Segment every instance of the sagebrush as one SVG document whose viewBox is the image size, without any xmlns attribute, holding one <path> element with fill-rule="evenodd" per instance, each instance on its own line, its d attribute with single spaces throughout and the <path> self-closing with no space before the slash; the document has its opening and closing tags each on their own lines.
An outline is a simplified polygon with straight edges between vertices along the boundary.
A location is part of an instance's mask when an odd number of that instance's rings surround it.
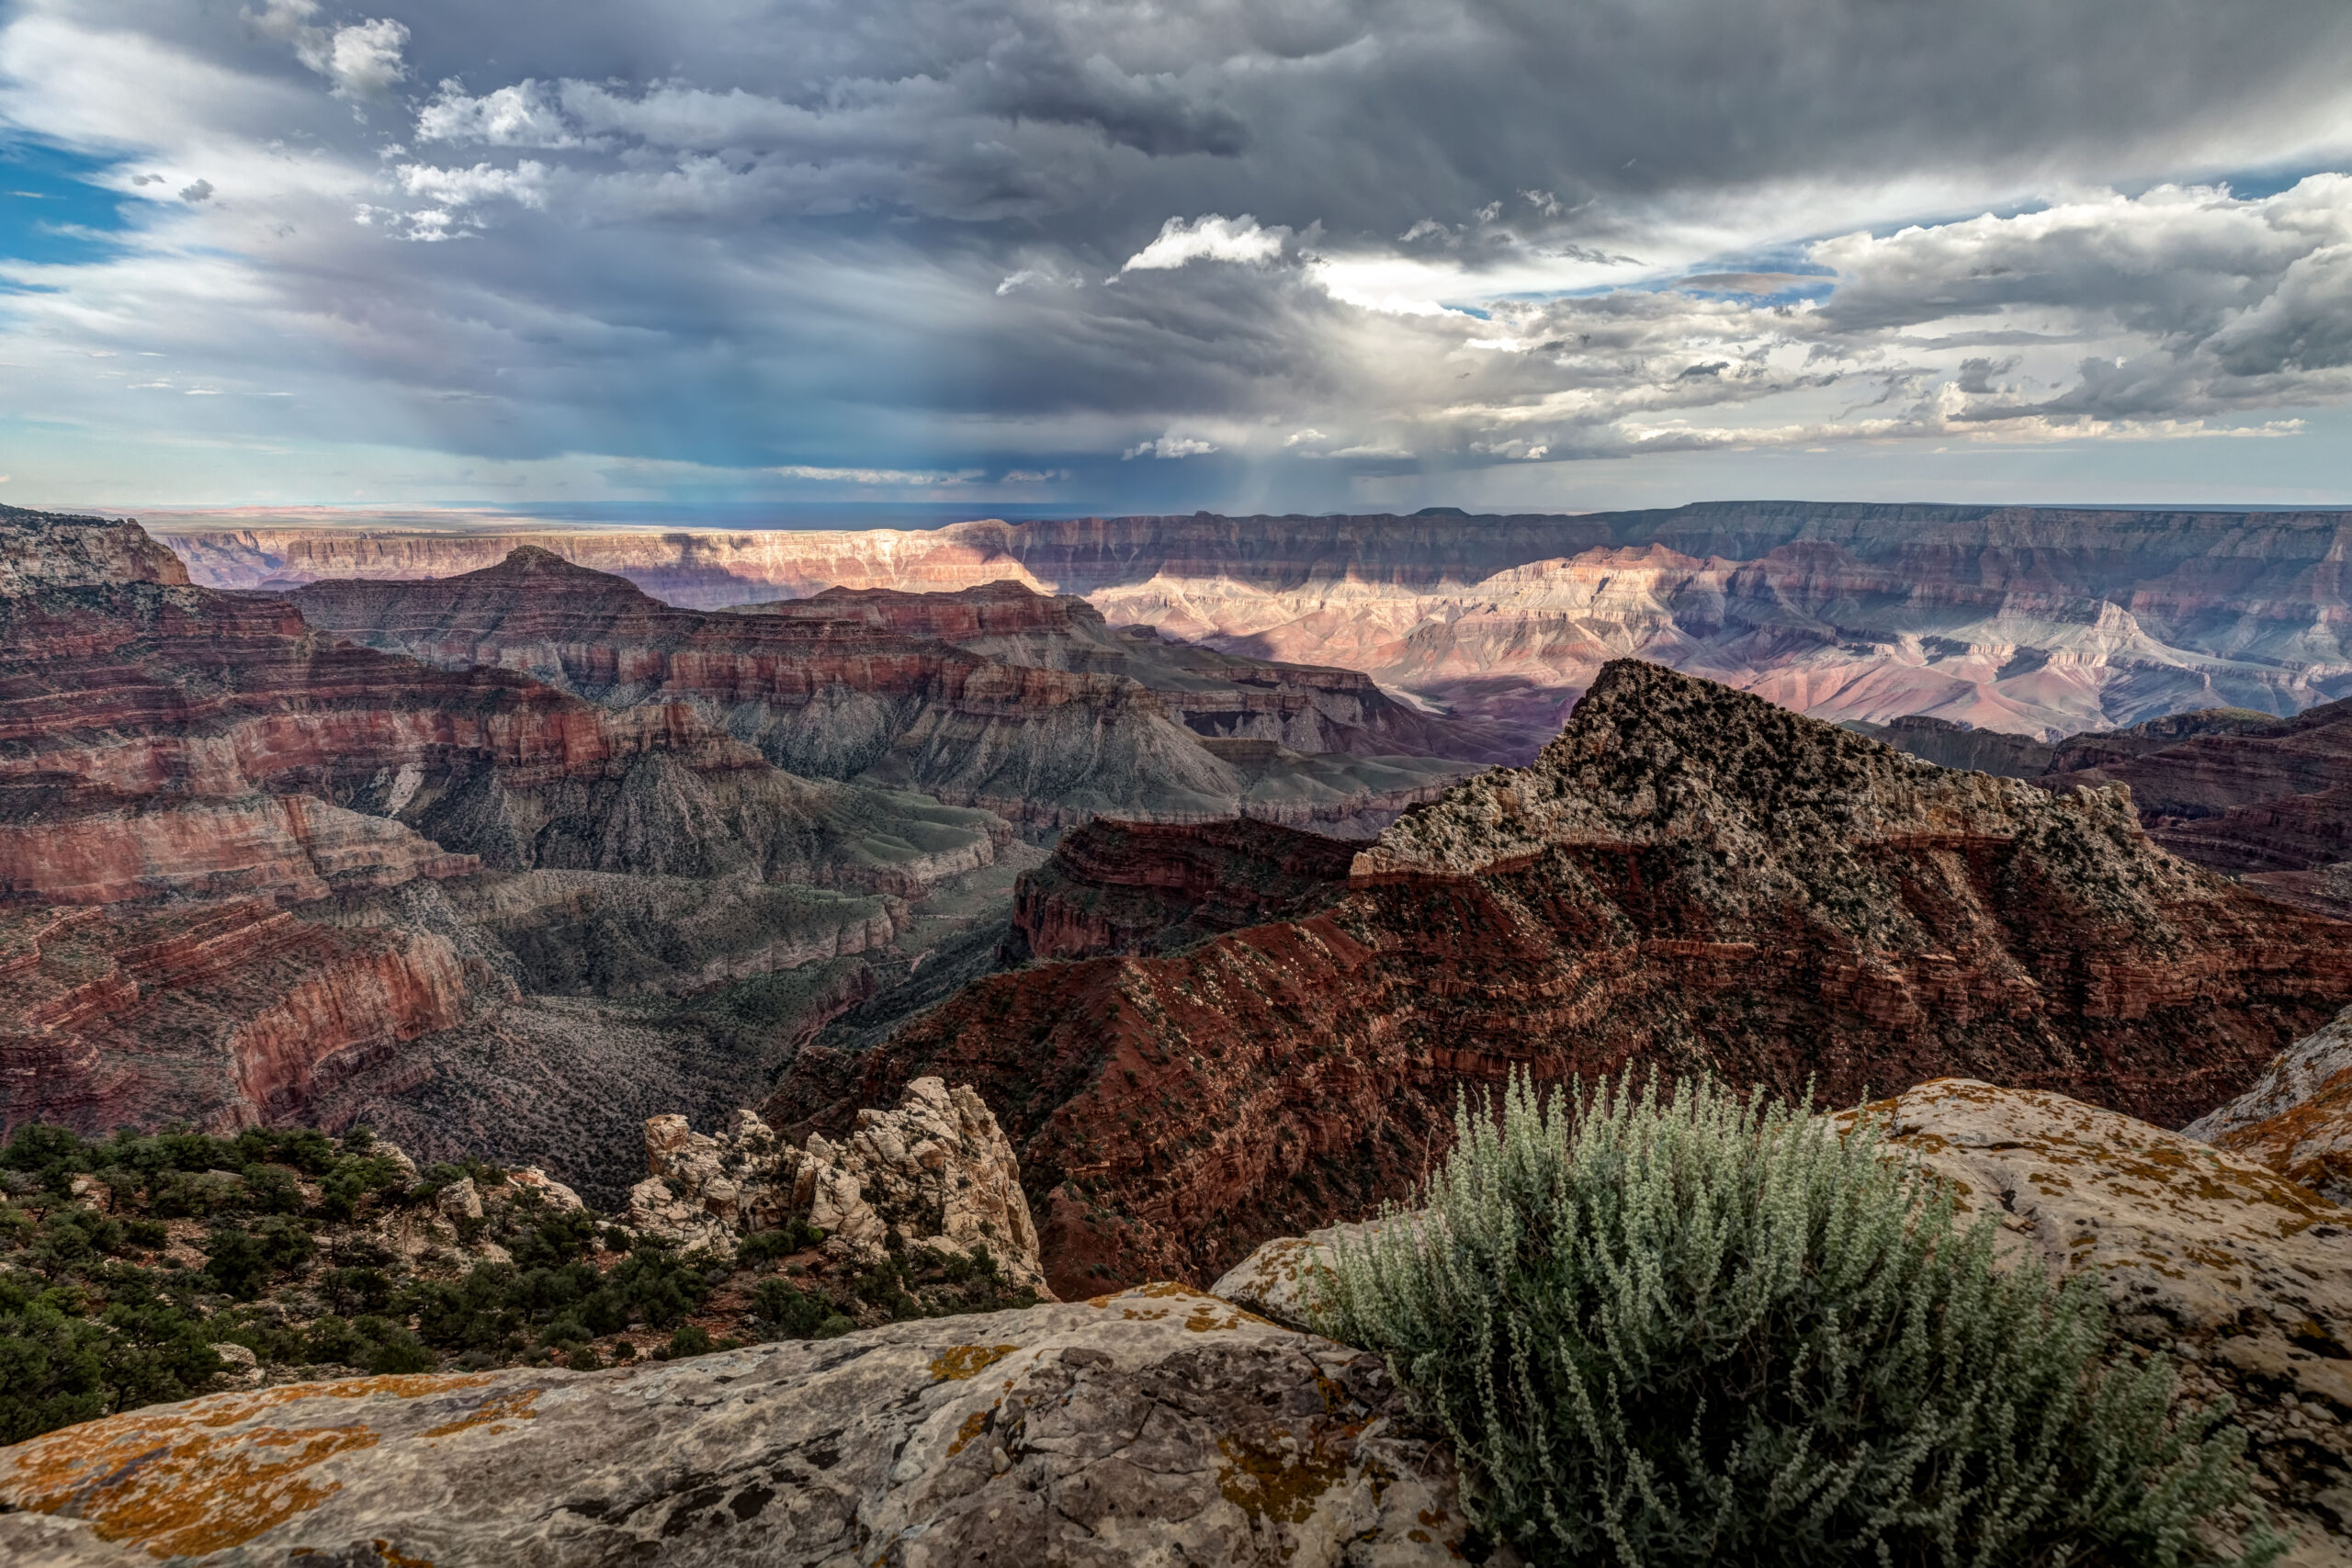
<svg viewBox="0 0 2352 1568">
<path fill-rule="evenodd" d="M 1467 1465 L 1482 1522 L 1538 1562 L 1677 1564 L 2167 1565 L 2212 1560 L 2199 1525 L 2245 1502 L 2244 1435 L 2213 1412 L 2180 1408 L 2168 1366 L 2108 1355 L 2107 1309 L 2090 1275 L 2054 1285 L 2038 1265 L 1996 1268 L 1995 1225 L 1957 1226 L 1952 1197 L 1866 1118 L 1842 1137 L 1826 1122 L 1702 1081 L 1544 1095 L 1515 1080 L 1496 1116 L 1459 1112 L 1455 1150 L 1426 1187 L 1423 1207 L 1341 1247 L 1319 1303 L 1329 1332 L 1384 1354 L 1451 1435 Z M 2276 1545 L 2259 1535 L 2245 1561 L 2267 1561 Z"/>
</svg>

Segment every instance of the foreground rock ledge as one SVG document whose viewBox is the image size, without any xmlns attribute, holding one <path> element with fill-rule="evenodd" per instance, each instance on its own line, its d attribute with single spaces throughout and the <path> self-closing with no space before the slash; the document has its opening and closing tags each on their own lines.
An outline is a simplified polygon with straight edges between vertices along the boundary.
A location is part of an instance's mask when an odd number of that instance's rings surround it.
<svg viewBox="0 0 2352 1568">
<path fill-rule="evenodd" d="M 1159 1283 L 1080 1303 L 901 1324 L 825 1341 L 753 1347 L 654 1367 L 594 1373 L 533 1371 L 370 1378 L 212 1396 L 69 1427 L 0 1454 L 0 1561 L 65 1565 L 175 1562 L 380 1568 L 380 1564 L 887 1564 L 908 1568 L 1128 1563 L 1376 1565 L 1476 1562 L 1444 1450 L 1400 1420 L 1402 1400 L 1374 1358 L 1279 1326 L 1180 1285 Z"/>
</svg>

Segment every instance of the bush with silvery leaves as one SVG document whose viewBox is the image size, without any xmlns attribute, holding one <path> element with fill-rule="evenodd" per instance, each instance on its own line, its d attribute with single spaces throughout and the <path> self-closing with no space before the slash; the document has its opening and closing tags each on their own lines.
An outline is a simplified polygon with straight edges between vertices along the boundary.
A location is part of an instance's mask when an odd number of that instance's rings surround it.
<svg viewBox="0 0 2352 1568">
<path fill-rule="evenodd" d="M 1942 1183 L 1885 1145 L 1883 1128 L 1865 1117 L 1845 1136 L 1802 1111 L 1702 1081 L 1542 1095 L 1521 1078 L 1492 1116 L 1457 1112 L 1458 1144 L 1425 1189 L 1423 1212 L 1348 1242 L 1321 1280 L 1320 1318 L 1335 1337 L 1380 1351 L 1450 1434 L 1467 1466 L 1481 1522 L 1537 1562 L 1654 1568 L 1682 1564 L 2179 1564 L 2215 1560 L 2203 1525 L 2245 1504 L 2244 1433 L 2177 1404 L 2168 1366 L 2109 1357 L 2106 1309 L 2091 1275 L 2054 1284 L 2038 1264 L 1996 1268 L 1993 1223 L 1961 1229 Z M 2268 1562 L 2280 1544 L 2257 1529 L 2244 1562 Z"/>
</svg>

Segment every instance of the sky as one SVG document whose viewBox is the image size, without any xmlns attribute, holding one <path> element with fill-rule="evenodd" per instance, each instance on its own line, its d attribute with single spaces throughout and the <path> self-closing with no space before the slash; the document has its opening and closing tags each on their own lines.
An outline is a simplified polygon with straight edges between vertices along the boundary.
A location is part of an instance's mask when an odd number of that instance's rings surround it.
<svg viewBox="0 0 2352 1568">
<path fill-rule="evenodd" d="M 2352 6 L 2332 0 L 0 0 L 0 502 L 63 506 L 504 507 L 741 517 L 1192 510 L 1586 509 L 1742 497 L 2199 504 L 2352 504 Z"/>
</svg>

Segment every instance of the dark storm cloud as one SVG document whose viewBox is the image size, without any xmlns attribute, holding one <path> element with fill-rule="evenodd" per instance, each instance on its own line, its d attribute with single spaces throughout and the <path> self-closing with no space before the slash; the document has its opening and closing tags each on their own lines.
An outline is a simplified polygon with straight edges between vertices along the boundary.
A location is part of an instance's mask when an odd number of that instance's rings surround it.
<svg viewBox="0 0 2352 1568">
<path fill-rule="evenodd" d="M 2327 175 L 2256 202 L 2183 184 L 2251 167 L 2340 165 L 2352 85 L 2352 14 L 2336 0 L 2209 5 L 1893 0 L 1273 0 L 1144 8 L 1084 0 L 873 0 L 855 6 L 713 0 L 19 0 L 0 29 L 1 109 L 20 133 L 112 157 L 145 214 L 146 252 L 44 275 L 10 307 L 26 339 L 172 360 L 145 383 L 95 359 L 47 393 L 78 419 L 263 439 L 381 440 L 510 464 L 582 453 L 719 469 L 1039 470 L 1093 460 L 1121 473 L 1241 455 L 1328 468 L 1487 463 L 1974 429 L 2133 431 L 2344 396 L 2352 358 L 2352 188 Z M 165 407 L 130 390 L 281 400 Z"/>
</svg>

